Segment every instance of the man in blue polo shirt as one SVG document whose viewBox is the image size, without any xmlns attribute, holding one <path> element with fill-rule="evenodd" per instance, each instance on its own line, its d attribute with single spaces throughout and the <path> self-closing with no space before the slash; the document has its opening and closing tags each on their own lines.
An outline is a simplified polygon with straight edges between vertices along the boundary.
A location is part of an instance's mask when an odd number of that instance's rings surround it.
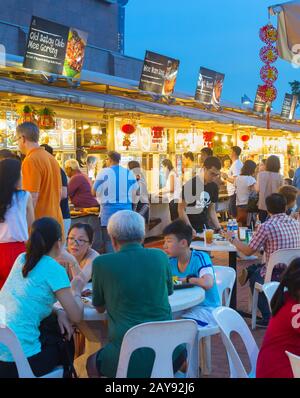
<svg viewBox="0 0 300 398">
<path fill-rule="evenodd" d="M 221 305 L 220 299 L 216 283 L 215 273 L 209 255 L 205 252 L 190 250 L 190 244 L 192 240 L 192 228 L 182 220 L 176 220 L 165 228 L 163 232 L 165 239 L 164 249 L 170 257 L 169 262 L 173 276 L 177 276 L 179 281 L 202 287 L 205 291 L 205 300 L 200 304 L 186 311 L 181 317 L 196 320 L 199 326 L 216 325 L 212 314 L 213 309 Z"/>
<path fill-rule="evenodd" d="M 108 222 L 111 216 L 118 211 L 123 210 L 132 210 L 132 203 L 138 189 L 138 185 L 135 177 L 132 171 L 120 166 L 121 155 L 114 151 L 109 151 L 106 161 L 106 166 L 97 176 L 93 188 L 93 194 L 95 195 L 100 206 L 100 222 L 102 233 L 102 237 L 106 253 L 113 252 L 112 244 L 107 232 L 107 228 Z"/>
</svg>

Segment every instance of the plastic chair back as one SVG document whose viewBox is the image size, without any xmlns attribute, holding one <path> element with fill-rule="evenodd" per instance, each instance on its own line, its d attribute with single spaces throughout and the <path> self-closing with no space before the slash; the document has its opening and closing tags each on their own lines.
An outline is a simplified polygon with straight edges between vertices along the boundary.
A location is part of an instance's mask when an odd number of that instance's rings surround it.
<svg viewBox="0 0 300 398">
<path fill-rule="evenodd" d="M 285 351 L 285 352 L 289 358 L 291 366 L 293 372 L 294 378 L 300 378 L 300 357 L 287 351 Z"/>
<path fill-rule="evenodd" d="M 267 282 L 269 283 L 265 283 L 262 287 L 262 290 L 264 293 L 267 299 L 269 306 L 271 312 L 271 301 L 273 296 L 279 285 L 279 282 Z"/>
<path fill-rule="evenodd" d="M 0 343 L 4 344 L 8 348 L 12 355 L 18 371 L 19 378 L 35 378 L 27 359 L 24 354 L 22 347 L 14 332 L 6 326 L 0 324 Z"/>
<path fill-rule="evenodd" d="M 282 249 L 278 250 L 271 254 L 271 255 L 268 262 L 267 267 L 264 283 L 270 282 L 272 277 L 272 273 L 275 266 L 276 265 L 280 263 L 286 264 L 287 266 L 296 258 L 300 257 L 300 248 L 293 248 L 291 249 Z"/>
<path fill-rule="evenodd" d="M 220 298 L 221 304 L 222 306 L 223 304 L 227 307 L 231 306 L 230 305 L 231 297 L 233 289 L 234 284 L 236 279 L 236 271 L 232 268 L 228 266 L 215 266 L 214 268 L 216 279 L 217 286 Z"/>
<path fill-rule="evenodd" d="M 223 343 L 226 349 L 230 370 L 230 378 L 244 378 L 255 377 L 256 369 L 256 364 L 259 350 L 255 341 L 245 321 L 237 312 L 230 308 L 226 307 L 219 307 L 213 311 L 213 315 L 221 331 L 221 335 Z M 235 332 L 239 334 L 243 341 L 247 351 L 251 366 L 251 370 L 249 374 L 247 374 L 246 370 L 240 358 L 230 337 L 232 332 Z"/>
<path fill-rule="evenodd" d="M 128 367 L 131 355 L 136 350 L 140 348 L 149 348 L 153 349 L 155 353 L 155 358 L 151 378 L 174 378 L 172 355 L 175 348 L 182 344 L 187 344 L 187 358 L 188 364 L 187 377 L 197 377 L 198 368 L 197 331 L 198 333 L 197 323 L 192 320 L 176 320 L 174 321 L 151 322 L 138 325 L 128 330 L 123 339 L 119 359 L 118 367 L 116 375 L 117 378 L 127 378 Z"/>
</svg>

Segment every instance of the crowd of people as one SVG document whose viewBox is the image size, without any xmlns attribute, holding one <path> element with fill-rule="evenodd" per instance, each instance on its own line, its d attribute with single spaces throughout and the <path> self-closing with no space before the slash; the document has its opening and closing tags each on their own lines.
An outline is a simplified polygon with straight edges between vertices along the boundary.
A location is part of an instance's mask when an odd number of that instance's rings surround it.
<svg viewBox="0 0 300 398">
<path fill-rule="evenodd" d="M 115 377 L 123 336 L 130 328 L 144 322 L 171 320 L 172 315 L 168 298 L 173 292 L 173 276 L 182 282 L 201 287 L 205 290 L 205 301 L 181 314 L 181 318 L 194 319 L 200 327 L 215 324 L 212 311 L 221 304 L 211 255 L 190 249 L 193 238 L 207 228 L 212 228 L 236 246 L 238 252 L 247 256 L 263 252 L 263 260 L 243 270 L 238 277 L 242 286 L 248 282 L 252 292 L 256 282 L 263 283 L 269 258 L 275 251 L 285 248 L 300 248 L 300 224 L 297 203 L 299 196 L 299 171 L 294 174 L 294 185 L 288 184 L 280 173 L 281 167 L 279 158 L 273 155 L 257 164 L 251 159 L 244 159 L 241 148 L 233 145 L 230 155 L 222 160 L 215 156 L 211 148 L 203 148 L 199 158 L 191 152 L 183 154 L 183 180 L 169 159 L 164 159 L 165 184 L 157 193 L 169 203 L 170 223 L 163 230 L 164 250 L 144 248 L 144 242 L 151 205 L 151 200 L 141 165 L 136 161 L 129 162 L 127 168 L 122 167 L 120 154 L 111 150 L 108 154 L 105 163 L 93 182 L 83 173 L 76 159 L 67 160 L 62 170 L 54 157 L 52 148 L 47 145 L 39 146 L 39 130 L 35 124 L 27 122 L 17 126 L 16 137 L 23 160 L 9 151 L 0 151 L 0 200 L 0 308 L 4 308 L 5 322 L 16 334 L 35 375 L 41 376 L 60 364 L 65 365 L 60 346 L 49 339 L 49 329 L 55 324 L 59 337 L 64 333 L 72 362 L 74 355 L 73 332 L 83 316 L 82 292 L 88 282 L 92 281 L 93 303 L 98 312 L 108 312 L 108 344 L 87 360 L 87 372 L 90 377 Z M 260 293 L 258 306 L 263 318 L 257 324 L 262 327 L 269 326 L 259 358 L 258 375 L 265 374 L 266 362 L 276 344 L 276 337 L 282 340 L 281 352 L 277 346 L 278 362 L 283 354 L 285 326 L 284 314 L 291 313 L 291 303 L 299 303 L 299 258 L 287 268 L 281 263 L 274 268 L 272 279 L 281 283 L 272 301 L 272 315 L 265 297 Z M 235 218 L 240 225 L 254 229 L 253 237 L 248 244 L 242 242 L 234 231 L 225 231 L 216 209 L 221 185 L 226 186 L 228 197 L 228 218 Z M 98 208 L 101 233 L 105 254 L 92 248 L 95 232 L 91 225 L 81 222 L 71 224 L 70 205 L 76 208 Z M 135 352 L 130 361 L 128 376 L 149 377 L 154 358 L 150 350 L 140 349 Z M 17 369 L 8 350 L 0 344 L 0 377 L 17 377 Z M 183 346 L 173 353 L 174 372 L 184 366 L 187 353 Z M 294 352 L 300 355 L 300 342 L 292 335 L 291 340 L 295 346 Z M 268 364 L 268 376 L 281 371 Z M 292 374 L 284 368 L 286 376 Z"/>
</svg>

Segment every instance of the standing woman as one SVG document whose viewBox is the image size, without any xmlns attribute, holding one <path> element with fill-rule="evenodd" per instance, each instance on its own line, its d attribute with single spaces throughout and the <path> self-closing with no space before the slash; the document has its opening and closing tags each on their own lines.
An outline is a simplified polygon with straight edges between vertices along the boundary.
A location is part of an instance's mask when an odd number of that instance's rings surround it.
<svg viewBox="0 0 300 398">
<path fill-rule="evenodd" d="M 171 221 L 175 220 L 179 217 L 178 212 L 178 202 L 180 198 L 181 187 L 179 175 L 176 172 L 172 163 L 168 158 L 162 161 L 162 165 L 164 168 L 166 179 L 166 183 L 165 187 L 160 190 L 160 193 L 167 196 L 169 203 Z"/>
<path fill-rule="evenodd" d="M 272 155 L 267 158 L 266 165 L 266 171 L 262 171 L 258 173 L 257 180 L 257 191 L 259 194 L 258 206 L 259 212 L 259 220 L 263 223 L 266 219 L 268 215 L 266 205 L 266 198 L 272 194 L 277 193 L 279 189 L 283 184 L 283 178 L 279 172 L 281 167 L 280 160 L 276 155 Z"/>
<path fill-rule="evenodd" d="M 4 284 L 17 257 L 23 252 L 25 252 L 25 243 L 28 239 L 28 230 L 31 226 L 34 220 L 34 212 L 32 198 L 29 192 L 21 190 L 21 164 L 19 160 L 15 159 L 5 159 L 0 162 L 0 252 L 0 290 Z"/>
<path fill-rule="evenodd" d="M 255 185 L 256 181 L 254 177 L 255 172 L 256 168 L 256 163 L 251 160 L 246 160 L 241 170 L 241 175 L 237 176 L 235 181 L 236 191 L 237 220 L 242 226 L 246 226 L 251 224 L 248 224 L 248 205 L 249 199 L 251 192 L 255 192 Z"/>
</svg>

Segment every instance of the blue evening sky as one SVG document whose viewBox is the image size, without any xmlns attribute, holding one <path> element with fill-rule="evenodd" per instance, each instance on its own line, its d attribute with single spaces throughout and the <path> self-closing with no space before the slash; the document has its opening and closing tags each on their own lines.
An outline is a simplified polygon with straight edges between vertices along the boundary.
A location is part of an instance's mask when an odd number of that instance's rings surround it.
<svg viewBox="0 0 300 398">
<path fill-rule="evenodd" d="M 131 56 L 143 59 L 146 49 L 180 59 L 180 68 L 175 90 L 194 94 L 199 67 L 202 66 L 225 73 L 225 79 L 222 98 L 240 105 L 241 96 L 245 93 L 254 101 L 257 85 L 261 83 L 259 73 L 262 63 L 259 58 L 259 51 L 263 44 L 258 37 L 259 28 L 268 22 L 267 6 L 285 2 L 277 0 L 162 0 L 129 0 L 126 10 L 125 53 Z M 294 80 L 300 80 L 300 69 L 295 69 L 287 62 L 280 59 L 274 65 L 279 69 L 279 77 L 276 83 L 278 94 L 277 100 L 273 103 L 275 111 L 280 111 L 284 96 L 290 89 L 288 82 Z M 277 27 L 277 17 L 271 17 L 272 23 Z"/>
</svg>

